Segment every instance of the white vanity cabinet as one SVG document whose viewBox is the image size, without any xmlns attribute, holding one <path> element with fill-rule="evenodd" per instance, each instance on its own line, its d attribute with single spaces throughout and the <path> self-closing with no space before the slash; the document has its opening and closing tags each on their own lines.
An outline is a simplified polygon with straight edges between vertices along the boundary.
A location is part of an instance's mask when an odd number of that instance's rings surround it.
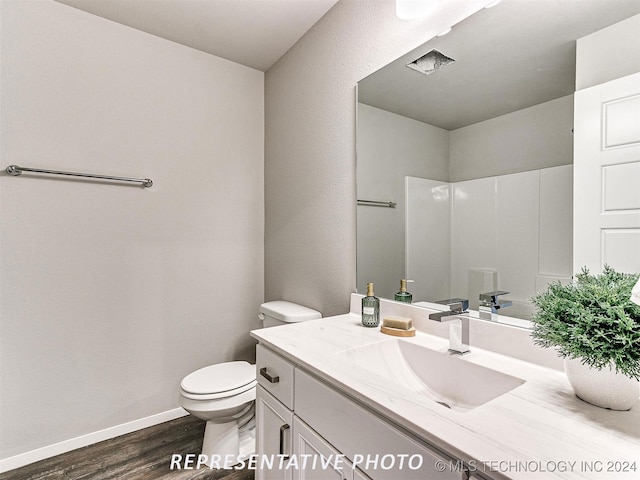
<svg viewBox="0 0 640 480">
<path fill-rule="evenodd" d="M 258 460 L 262 457 L 269 458 L 275 458 L 276 466 L 270 469 L 266 468 L 257 468 L 256 473 L 256 480 L 292 480 L 292 469 L 278 469 L 276 464 L 279 460 L 278 455 L 285 455 L 291 451 L 293 419 L 293 412 L 285 407 L 262 387 L 258 385 L 256 396 L 256 418 L 257 422 L 256 437 L 256 450 L 259 455 Z"/>
<path fill-rule="evenodd" d="M 457 464 L 454 460 L 415 439 L 360 404 L 350 399 L 334 388 L 262 345 L 257 345 L 258 387 L 256 405 L 258 462 L 263 456 L 278 455 L 293 455 L 298 468 L 278 469 L 257 469 L 256 480 L 368 480 L 413 480 L 467 480 L 468 472 L 442 468 Z"/>
<path fill-rule="evenodd" d="M 358 469 L 354 469 L 349 461 L 305 423 L 295 416 L 293 411 L 294 399 L 294 373 L 297 369 L 292 363 L 259 344 L 256 353 L 256 366 L 258 374 L 258 382 L 256 398 L 256 418 L 257 422 L 256 445 L 258 460 L 275 458 L 274 465 L 256 469 L 256 480 L 371 480 Z M 296 467 L 278 469 L 278 463 L 282 457 L 285 467 L 292 455 L 298 463 Z"/>
<path fill-rule="evenodd" d="M 259 462 L 265 459 L 275 459 L 273 468 L 257 468 L 256 473 L 256 480 L 293 480 L 293 469 L 278 469 L 282 454 L 288 456 L 292 453 L 293 435 L 293 387 L 295 366 L 290 362 L 259 344 L 256 349 L 256 363 L 258 384 L 256 394 L 256 450 Z"/>
<path fill-rule="evenodd" d="M 458 463 L 404 433 L 370 410 L 348 398 L 335 389 L 300 369 L 296 369 L 295 380 L 295 415 L 307 422 L 320 435 L 329 442 L 368 475 L 375 480 L 422 480 L 426 478 L 436 480 L 467 480 L 468 474 L 464 471 L 451 471 L 449 467 Z"/>
<path fill-rule="evenodd" d="M 257 426 L 256 447 L 259 457 L 276 458 L 273 468 L 261 468 L 256 471 L 256 480 L 371 480 L 358 469 L 353 469 L 352 464 L 332 446 L 270 394 L 262 387 L 258 386 L 257 390 L 256 405 Z M 292 454 L 298 462 L 298 467 L 281 469 L 277 468 L 278 455 L 283 455 L 290 458 Z M 325 468 L 321 467 L 324 460 Z M 289 460 L 284 460 L 285 466 Z"/>
<path fill-rule="evenodd" d="M 293 475 L 294 480 L 371 480 L 367 476 L 357 469 L 353 468 L 352 464 L 337 450 L 297 416 L 294 416 L 294 440 L 293 451 L 298 459 L 307 459 L 307 468 L 298 468 Z M 323 461 L 327 462 L 324 468 L 319 462 Z"/>
</svg>

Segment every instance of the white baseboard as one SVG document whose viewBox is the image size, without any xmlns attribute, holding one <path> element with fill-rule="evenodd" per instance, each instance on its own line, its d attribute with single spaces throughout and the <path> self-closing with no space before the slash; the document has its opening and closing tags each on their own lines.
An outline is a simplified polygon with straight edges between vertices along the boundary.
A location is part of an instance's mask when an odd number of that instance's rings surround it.
<svg viewBox="0 0 640 480">
<path fill-rule="evenodd" d="M 181 408 L 177 408 L 172 410 L 167 411 L 101 430 L 26 452 L 0 460 L 0 473 L 15 469 L 32 463 L 112 438 L 175 419 L 188 415 L 188 412 Z"/>
</svg>

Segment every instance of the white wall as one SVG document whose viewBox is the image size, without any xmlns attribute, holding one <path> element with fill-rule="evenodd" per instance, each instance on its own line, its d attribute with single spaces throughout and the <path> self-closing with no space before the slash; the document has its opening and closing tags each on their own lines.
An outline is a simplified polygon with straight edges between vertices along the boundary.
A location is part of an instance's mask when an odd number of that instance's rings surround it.
<svg viewBox="0 0 640 480">
<path fill-rule="evenodd" d="M 416 301 L 433 301 L 454 297 L 468 298 L 472 309 L 477 310 L 479 293 L 499 289 L 511 292 L 503 298 L 513 301 L 513 306 L 504 311 L 504 315 L 527 318 L 532 314 L 531 296 L 543 289 L 553 280 L 570 281 L 572 273 L 572 165 L 566 165 L 521 173 L 448 183 L 416 178 L 407 178 L 407 199 L 409 223 L 407 230 L 407 252 L 411 267 L 407 267 L 410 277 L 417 281 L 410 287 Z M 471 271 L 492 272 L 480 275 Z"/>
<path fill-rule="evenodd" d="M 1 168 L 11 164 L 74 171 L 152 178 L 152 189 L 31 176 L 0 176 L 0 375 L 0 459 L 178 407 L 177 389 L 183 375 L 209 363 L 253 356 L 253 344 L 247 332 L 257 326 L 256 311 L 263 298 L 263 73 L 46 0 L 32 1 L 3 0 L 0 4 L 2 61 L 1 106 Z"/>
<path fill-rule="evenodd" d="M 395 2 L 391 0 L 341 0 L 293 47 L 267 73 L 265 79 L 266 115 L 265 172 L 265 292 L 267 300 L 280 298 L 310 306 L 327 315 L 348 312 L 349 294 L 356 290 L 356 219 L 355 140 L 356 82 L 408 51 L 415 48 L 483 6 L 486 1 L 472 0 L 441 2 L 430 18 L 413 21 L 401 21 L 395 15 Z"/>
<path fill-rule="evenodd" d="M 400 287 L 400 279 L 413 277 L 405 271 L 405 175 L 447 181 L 449 168 L 449 135 L 448 131 L 402 116 L 363 104 L 358 103 L 357 153 L 358 157 L 357 172 L 358 199 L 392 201 L 398 204 L 395 209 L 366 206 L 357 206 L 357 240 L 358 262 L 357 266 L 358 290 L 364 293 L 367 282 L 374 282 L 376 295 L 391 299 Z"/>
<path fill-rule="evenodd" d="M 408 286 L 408 291 L 412 293 L 414 301 L 436 301 L 450 298 L 451 282 L 451 195 L 452 189 L 450 183 L 421 178 L 405 177 L 406 224 L 406 265 L 407 277 L 414 282 Z"/>
<path fill-rule="evenodd" d="M 503 298 L 513 300 L 513 306 L 503 314 L 528 319 L 533 309 L 528 299 L 552 280 L 568 281 L 572 274 L 572 165 L 566 165 L 539 170 L 453 183 L 451 262 L 451 295 L 470 299 L 470 307 L 476 309 L 479 292 L 469 290 L 469 273 L 470 269 L 497 271 L 497 288 L 511 293 Z"/>
</svg>

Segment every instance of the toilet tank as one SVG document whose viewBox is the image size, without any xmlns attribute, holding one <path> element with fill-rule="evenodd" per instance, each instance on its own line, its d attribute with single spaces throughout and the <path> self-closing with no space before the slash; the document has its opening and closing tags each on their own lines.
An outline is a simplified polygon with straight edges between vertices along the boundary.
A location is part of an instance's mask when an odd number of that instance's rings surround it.
<svg viewBox="0 0 640 480">
<path fill-rule="evenodd" d="M 259 318 L 264 328 L 269 327 L 317 319 L 322 318 L 321 313 L 317 311 L 301 305 L 285 301 L 270 301 L 262 304 L 259 309 Z"/>
</svg>

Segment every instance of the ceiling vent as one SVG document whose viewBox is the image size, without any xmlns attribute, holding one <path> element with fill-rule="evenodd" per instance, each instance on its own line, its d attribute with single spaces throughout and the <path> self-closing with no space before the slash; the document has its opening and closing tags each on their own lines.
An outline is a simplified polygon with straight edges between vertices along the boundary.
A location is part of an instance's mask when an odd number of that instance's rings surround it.
<svg viewBox="0 0 640 480">
<path fill-rule="evenodd" d="M 444 55 L 436 50 L 431 50 L 431 51 L 405 66 L 424 74 L 429 75 L 446 66 L 455 62 L 455 60 Z"/>
</svg>

